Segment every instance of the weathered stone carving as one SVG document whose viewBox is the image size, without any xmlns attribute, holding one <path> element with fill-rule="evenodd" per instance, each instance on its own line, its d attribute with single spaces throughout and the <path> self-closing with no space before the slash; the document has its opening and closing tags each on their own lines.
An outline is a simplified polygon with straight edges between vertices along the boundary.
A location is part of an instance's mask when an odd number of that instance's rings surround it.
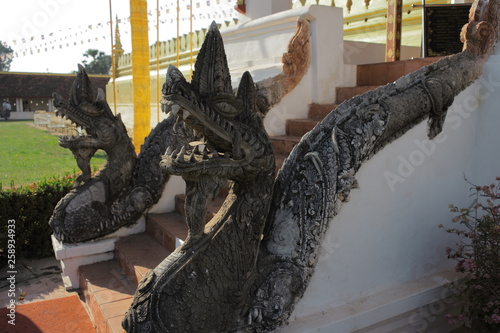
<svg viewBox="0 0 500 333">
<path fill-rule="evenodd" d="M 456 95 L 479 76 L 490 48 L 477 44 L 477 33 L 466 34 L 466 41 L 475 48 L 444 59 L 383 87 L 343 103 L 302 139 L 286 161 L 275 182 L 270 212 L 267 216 L 259 253 L 255 263 L 255 247 L 259 242 L 261 215 L 267 211 L 271 171 L 269 162 L 262 178 L 235 176 L 221 164 L 216 173 L 199 163 L 204 160 L 194 153 L 189 158 L 180 146 L 161 162 L 168 172 L 182 175 L 187 181 L 187 195 L 193 197 L 185 208 L 198 210 L 187 215 L 190 232 L 188 243 L 166 259 L 141 282 L 133 303 L 124 321 L 127 332 L 176 332 L 180 331 L 201 332 L 269 332 L 287 321 L 296 303 L 302 296 L 314 271 L 322 240 L 330 222 L 357 183 L 354 176 L 361 164 L 385 145 L 424 119 L 429 118 L 429 137 L 434 138 L 442 129 L 447 109 L 452 103 Z M 230 90 L 222 45 L 212 27 L 209 42 L 202 48 L 192 85 L 186 83 L 178 71 L 171 69 L 164 90 L 166 104 L 192 128 L 208 137 L 209 150 L 228 151 L 235 155 L 235 146 L 240 130 L 235 118 L 229 117 L 243 106 L 226 100 Z M 203 231 L 204 210 L 207 200 L 222 185 L 221 177 L 234 180 L 233 190 L 218 214 Z M 232 112 L 217 110 L 218 105 L 209 102 L 213 100 L 225 102 L 224 108 Z M 236 137 L 229 135 L 220 128 L 233 129 Z M 211 187 L 206 187 L 210 175 L 215 177 Z M 252 219 L 253 229 L 249 229 L 248 215 Z M 199 140 L 196 134 L 190 134 L 192 140 Z M 250 87 L 243 78 L 241 85 Z M 245 192 L 237 191 L 244 184 Z M 252 214 L 259 209 L 258 217 Z M 273 156 L 266 149 L 266 156 Z"/>
<path fill-rule="evenodd" d="M 192 82 L 188 83 L 177 69 L 170 67 L 163 90 L 164 111 L 173 113 L 165 127 L 159 150 L 166 153 L 161 162 L 155 151 L 150 154 L 157 164 L 143 163 L 155 172 L 139 171 L 151 182 L 157 181 L 156 173 L 160 175 L 159 184 L 170 174 L 181 175 L 186 181 L 186 215 L 189 228 L 188 240 L 141 281 L 122 325 L 128 332 L 267 332 L 284 324 L 306 289 L 320 253 L 321 242 L 329 224 L 356 185 L 355 175 L 361 164 L 390 142 L 424 119 L 429 118 L 428 137 L 434 138 L 442 129 L 447 110 L 457 94 L 477 78 L 498 37 L 500 12 L 498 1 L 483 0 L 472 6 L 470 23 L 463 29 L 464 51 L 421 69 L 390 84 L 343 103 L 301 139 L 274 180 L 274 158 L 271 145 L 262 125 L 261 117 L 274 102 L 271 93 L 281 94 L 281 88 L 270 88 L 271 94 L 261 93 L 262 84 L 254 84 L 248 72 L 243 77 L 236 94 L 233 93 L 222 41 L 214 24 L 198 57 Z M 77 238 L 76 219 L 67 226 L 57 223 L 61 215 L 70 215 L 69 206 L 87 205 L 90 197 L 91 207 L 105 207 L 104 203 L 121 202 L 111 206 L 118 211 L 130 210 L 133 190 L 115 193 L 103 197 L 94 193 L 111 177 L 105 169 L 100 178 L 87 180 L 57 208 L 52 222 L 59 237 Z M 80 125 L 89 126 L 74 109 L 97 115 L 103 103 L 91 101 L 88 91 L 77 84 L 70 102 L 60 104 L 66 115 Z M 205 226 L 206 204 L 229 179 L 231 190 L 222 208 L 209 223 Z M 79 155 L 84 168 L 99 139 L 78 148 L 70 148 Z M 126 171 L 131 180 L 137 176 L 131 171 Z M 258 95 L 263 96 L 264 104 L 257 103 Z M 142 197 L 146 192 L 140 189 L 136 197 Z M 96 136 L 92 127 L 88 133 Z M 88 199 L 77 199 L 77 194 Z"/>
<path fill-rule="evenodd" d="M 69 101 L 65 101 L 59 94 L 54 94 L 55 102 L 59 116 L 69 119 L 86 132 L 86 136 L 60 137 L 59 145 L 72 151 L 83 174 L 78 179 L 74 189 L 59 202 L 49 222 L 57 239 L 67 243 L 83 242 L 104 236 L 122 227 L 134 224 L 146 209 L 159 200 L 168 176 L 159 166 L 160 159 L 168 144 L 177 142 L 178 138 L 172 134 L 173 119 L 168 119 L 158 125 L 147 138 L 138 158 L 120 116 L 114 116 L 105 100 L 101 90 L 94 99 L 94 89 L 84 69 L 80 65 L 78 75 L 71 89 Z M 90 179 L 90 159 L 99 148 L 106 152 L 108 161 L 104 168 L 94 177 Z"/>
<path fill-rule="evenodd" d="M 257 102 L 258 108 L 261 113 L 265 114 L 286 95 L 295 88 L 310 67 L 310 56 L 311 52 L 310 47 L 310 22 L 306 19 L 302 17 L 297 20 L 297 31 L 289 43 L 287 52 L 283 54 L 282 59 L 283 67 L 281 73 L 273 77 L 256 83 L 257 95 Z"/>
<path fill-rule="evenodd" d="M 232 93 L 231 81 L 222 41 L 216 25 L 212 24 L 198 56 L 192 80 L 189 84 L 175 67 L 169 68 L 163 91 L 164 110 L 173 113 L 183 131 L 178 134 L 191 144 L 170 146 L 161 164 L 168 173 L 182 176 L 186 181 L 186 218 L 189 228 L 189 235 L 185 244 L 156 267 L 140 284 L 133 303 L 124 321 L 124 328 L 130 332 L 219 332 L 231 330 L 239 319 L 254 277 L 255 262 L 265 221 L 269 208 L 275 169 L 273 149 L 256 108 L 256 96 L 254 83 L 249 73 L 244 74 L 236 94 Z M 232 181 L 229 194 L 218 214 L 205 226 L 206 206 L 228 180 Z"/>
<path fill-rule="evenodd" d="M 279 172 L 274 187 L 271 209 L 267 220 L 257 265 L 257 276 L 253 291 L 253 303 L 246 315 L 242 319 L 237 330 L 243 332 L 269 332 L 286 322 L 296 303 L 302 296 L 314 271 L 320 252 L 322 239 L 330 222 L 338 212 L 342 203 L 348 200 L 351 189 L 358 186 L 354 176 L 362 163 L 387 144 L 427 117 L 429 121 L 428 136 L 432 139 L 441 132 L 447 110 L 457 94 L 479 77 L 484 63 L 491 52 L 499 34 L 500 7 L 498 1 L 478 1 L 471 10 L 471 21 L 464 29 L 462 37 L 465 41 L 464 52 L 443 59 L 406 76 L 393 83 L 347 101 L 342 104 L 306 135 L 294 149 Z"/>
<path fill-rule="evenodd" d="M 60 145 L 72 151 L 82 172 L 75 185 L 75 189 L 59 202 L 50 221 L 56 238 L 66 243 L 77 243 L 100 238 L 109 234 L 122 227 L 133 225 L 145 211 L 159 200 L 170 174 L 160 169 L 159 163 L 167 148 L 176 145 L 181 141 L 186 145 L 185 136 L 176 135 L 184 130 L 182 126 L 176 126 L 176 117 L 170 117 L 159 123 L 146 139 L 138 158 L 119 116 L 114 117 L 101 93 L 95 100 L 94 95 L 95 91 L 83 68 L 79 66 L 79 72 L 71 90 L 70 101 L 64 101 L 60 94 L 55 94 L 55 105 L 60 116 L 65 117 L 87 131 L 88 136 L 68 137 L 61 137 Z M 288 52 L 283 55 L 284 73 L 265 81 L 265 84 L 257 85 L 256 102 L 258 111 L 265 113 L 299 82 L 309 66 L 309 23 L 303 19 L 299 19 L 297 31 L 290 43 Z M 108 155 L 108 161 L 104 169 L 91 179 L 90 160 L 97 149 L 103 149 Z"/>
</svg>

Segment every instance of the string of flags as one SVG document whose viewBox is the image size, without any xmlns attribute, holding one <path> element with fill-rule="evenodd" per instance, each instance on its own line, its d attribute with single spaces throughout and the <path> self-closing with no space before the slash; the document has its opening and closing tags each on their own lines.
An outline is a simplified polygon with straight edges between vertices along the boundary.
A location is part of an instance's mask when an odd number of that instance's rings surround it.
<svg viewBox="0 0 500 333">
<path fill-rule="evenodd" d="M 180 34 L 188 33 L 191 23 L 194 31 L 208 27 L 212 21 L 220 22 L 229 21 L 238 18 L 238 13 L 233 9 L 235 0 L 178 0 L 166 0 L 159 7 L 159 19 L 157 23 L 157 8 L 148 11 L 148 29 L 156 31 L 158 23 L 160 26 L 160 36 L 162 40 L 168 40 L 176 36 L 177 13 L 179 12 L 179 24 L 181 28 Z M 11 54 L 0 54 L 0 59 L 4 60 L 7 57 L 19 57 L 54 51 L 85 44 L 90 44 L 100 41 L 110 41 L 110 21 L 107 21 L 55 31 L 47 33 L 19 38 L 8 41 L 9 46 L 15 51 Z M 130 16 L 116 17 L 113 25 L 118 24 L 122 37 L 131 34 L 130 27 Z M 192 2 L 193 9 L 190 8 Z M 179 2 L 179 10 L 177 7 Z"/>
</svg>

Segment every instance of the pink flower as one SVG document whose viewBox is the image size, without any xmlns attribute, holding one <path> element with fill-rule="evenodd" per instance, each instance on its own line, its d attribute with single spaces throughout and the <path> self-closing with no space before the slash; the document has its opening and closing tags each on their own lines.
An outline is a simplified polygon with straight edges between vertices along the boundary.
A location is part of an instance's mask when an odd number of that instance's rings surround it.
<svg viewBox="0 0 500 333">
<path fill-rule="evenodd" d="M 491 317 L 494 323 L 500 323 L 500 315 L 496 314 L 493 314 Z"/>
<path fill-rule="evenodd" d="M 475 269 L 476 265 L 474 260 L 470 259 L 465 259 L 463 263 L 463 266 L 465 270 L 469 271 L 473 271 Z"/>
</svg>

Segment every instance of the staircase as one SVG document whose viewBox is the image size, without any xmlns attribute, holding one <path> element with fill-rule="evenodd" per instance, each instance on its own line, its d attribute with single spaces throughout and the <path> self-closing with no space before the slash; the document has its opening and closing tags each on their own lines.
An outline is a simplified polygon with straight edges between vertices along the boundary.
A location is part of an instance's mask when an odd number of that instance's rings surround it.
<svg viewBox="0 0 500 333">
<path fill-rule="evenodd" d="M 187 228 L 184 218 L 184 195 L 176 195 L 175 212 L 148 215 L 146 221 L 146 232 L 125 237 L 116 242 L 113 260 L 79 267 L 80 286 L 97 332 L 101 333 L 105 332 L 122 333 L 121 322 L 132 301 L 133 295 L 139 282 L 146 273 L 155 267 L 187 238 Z M 291 119 L 286 121 L 286 135 L 271 137 L 275 152 L 277 169 L 279 169 L 295 144 L 299 142 L 301 137 L 310 130 L 340 103 L 357 95 L 394 81 L 400 77 L 437 60 L 437 58 L 428 58 L 388 63 L 361 65 L 357 67 L 357 79 L 358 87 L 336 88 L 336 104 L 311 104 L 308 111 L 308 119 Z M 218 210 L 227 194 L 226 187 L 209 207 L 208 219 L 212 217 Z"/>
</svg>

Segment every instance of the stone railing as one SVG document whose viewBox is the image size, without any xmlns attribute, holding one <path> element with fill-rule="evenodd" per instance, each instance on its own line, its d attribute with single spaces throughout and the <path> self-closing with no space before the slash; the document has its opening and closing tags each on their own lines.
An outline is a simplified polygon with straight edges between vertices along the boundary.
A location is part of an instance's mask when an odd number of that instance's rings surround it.
<svg viewBox="0 0 500 333">
<path fill-rule="evenodd" d="M 39 129 L 45 130 L 52 134 L 65 135 L 73 135 L 77 133 L 77 129 L 69 120 L 56 116 L 54 112 L 39 111 L 35 111 L 34 116 L 34 126 Z"/>
<path fill-rule="evenodd" d="M 181 67 L 189 64 L 194 61 L 203 42 L 207 33 L 207 29 L 195 30 L 192 34 L 189 33 L 179 36 L 179 39 L 175 38 L 165 41 L 159 43 L 159 69 L 165 69 L 171 64 Z M 117 77 L 127 76 L 132 74 L 132 58 L 130 52 L 119 57 L 117 63 Z M 155 71 L 157 62 L 157 45 L 156 43 L 150 46 L 149 54 L 150 60 L 150 69 Z M 238 23 L 235 19 L 234 21 L 227 21 L 222 24 L 218 24 L 220 29 L 234 26 Z M 179 46 L 177 46 L 178 40 L 179 42 Z"/>
<path fill-rule="evenodd" d="M 386 0 L 343 1 L 337 0 L 296 0 L 293 5 L 294 8 L 298 8 L 313 5 L 322 5 L 343 8 L 344 40 L 357 41 L 385 44 L 386 40 L 387 4 Z M 422 9 L 414 6 L 421 5 L 421 0 L 403 0 L 402 18 L 403 30 L 402 41 L 403 45 L 416 46 L 420 46 L 421 42 L 422 16 Z M 448 3 L 451 1 L 433 0 L 426 0 L 427 5 Z"/>
<path fill-rule="evenodd" d="M 380 43 L 385 45 L 385 37 L 387 6 L 386 0 L 345 1 L 336 0 L 297 0 L 292 4 L 295 9 L 312 5 L 319 5 L 343 8 L 343 27 L 345 40 Z M 186 68 L 194 61 L 205 38 L 207 29 L 201 29 L 193 32 L 191 37 L 189 33 L 179 36 L 179 45 L 177 49 L 177 38 L 159 43 L 159 69 L 165 69 L 171 64 Z M 420 0 L 403 0 L 403 45 L 419 46 L 421 42 L 422 9 L 413 6 L 422 4 Z M 117 61 L 117 77 L 127 76 L 132 74 L 131 54 L 127 53 L 119 57 Z M 150 69 L 155 71 L 157 62 L 157 47 L 156 43 L 150 46 Z M 238 20 L 224 22 L 218 26 L 223 34 L 225 28 L 231 28 L 238 25 Z M 442 0 L 426 0 L 427 5 L 442 3 Z"/>
</svg>

